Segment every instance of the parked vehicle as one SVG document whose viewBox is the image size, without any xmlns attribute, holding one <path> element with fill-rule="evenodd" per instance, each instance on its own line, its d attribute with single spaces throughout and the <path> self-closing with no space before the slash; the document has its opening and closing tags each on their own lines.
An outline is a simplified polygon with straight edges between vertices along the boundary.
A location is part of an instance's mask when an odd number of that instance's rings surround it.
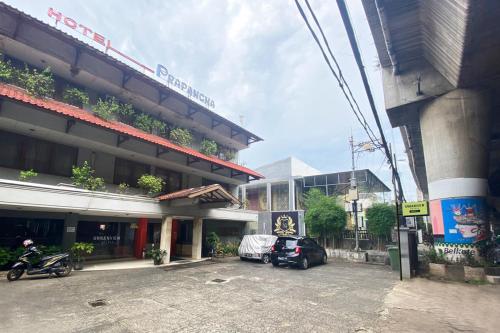
<svg viewBox="0 0 500 333">
<path fill-rule="evenodd" d="M 294 236 L 288 236 L 284 237 L 279 237 L 272 248 L 271 255 L 271 261 L 274 267 L 282 264 L 286 265 L 299 267 L 303 269 L 308 269 L 313 264 L 326 264 L 327 260 L 327 255 L 325 249 L 316 243 L 316 241 L 308 237 Z"/>
<path fill-rule="evenodd" d="M 7 275 L 7 279 L 10 281 L 14 281 L 20 278 L 26 270 L 27 275 L 50 274 L 54 273 L 56 276 L 63 277 L 69 275 L 72 270 L 72 266 L 69 254 L 68 253 L 64 253 L 47 256 L 42 256 L 42 254 L 33 244 L 33 240 L 25 240 L 22 245 L 27 249 L 16 261 Z"/>
<path fill-rule="evenodd" d="M 266 264 L 270 262 L 271 248 L 277 239 L 277 236 L 269 235 L 245 235 L 242 240 L 238 249 L 238 254 L 241 260 L 250 259 L 256 259 Z"/>
</svg>

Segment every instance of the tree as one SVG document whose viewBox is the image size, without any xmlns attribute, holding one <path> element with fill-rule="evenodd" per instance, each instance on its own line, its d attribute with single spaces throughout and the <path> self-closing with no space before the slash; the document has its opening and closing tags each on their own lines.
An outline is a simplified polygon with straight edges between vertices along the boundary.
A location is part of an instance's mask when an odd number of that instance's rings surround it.
<svg viewBox="0 0 500 333">
<path fill-rule="evenodd" d="M 343 207 L 338 204 L 337 203 L 335 198 L 326 196 L 319 189 L 313 189 L 308 192 L 305 201 L 306 208 L 305 221 L 309 233 L 322 239 L 324 247 L 326 244 L 326 239 L 330 236 L 337 236 L 345 227 L 347 219 L 347 215 Z"/>
<path fill-rule="evenodd" d="M 392 228 L 395 224 L 396 217 L 396 213 L 395 206 L 381 203 L 378 203 L 367 209 L 365 214 L 367 222 L 366 222 L 368 231 L 373 234 L 377 236 L 380 241 L 381 237 L 386 239 L 390 236 Z"/>
</svg>

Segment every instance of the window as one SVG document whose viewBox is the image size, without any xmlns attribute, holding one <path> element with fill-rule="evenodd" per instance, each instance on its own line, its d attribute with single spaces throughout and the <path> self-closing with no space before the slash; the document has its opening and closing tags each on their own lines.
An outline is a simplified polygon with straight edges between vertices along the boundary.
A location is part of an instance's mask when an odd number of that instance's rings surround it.
<svg viewBox="0 0 500 333">
<path fill-rule="evenodd" d="M 68 177 L 72 174 L 72 166 L 76 164 L 77 159 L 78 149 L 76 148 L 63 145 L 21 135 L 0 131 L 0 142 L 2 142 L 2 148 L 0 151 L 0 166 L 25 170 L 32 169 L 37 172 Z"/>
<path fill-rule="evenodd" d="M 170 193 L 178 191 L 182 189 L 182 174 L 178 172 L 173 171 L 159 168 L 156 168 L 156 176 L 160 177 L 164 180 L 166 185 L 165 186 L 163 192 L 163 194 L 168 193 Z"/>
<path fill-rule="evenodd" d="M 140 163 L 122 159 L 116 158 L 115 162 L 114 181 L 115 184 L 126 183 L 133 187 L 138 187 L 137 182 L 140 177 L 145 174 L 150 174 L 150 166 L 145 164 Z"/>
</svg>

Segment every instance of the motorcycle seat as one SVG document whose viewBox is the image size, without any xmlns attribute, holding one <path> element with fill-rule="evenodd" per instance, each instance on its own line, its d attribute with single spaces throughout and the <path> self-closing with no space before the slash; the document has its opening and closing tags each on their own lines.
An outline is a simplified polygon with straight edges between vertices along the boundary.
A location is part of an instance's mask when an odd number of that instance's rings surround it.
<svg viewBox="0 0 500 333">
<path fill-rule="evenodd" d="M 43 261 L 50 259 L 57 256 L 61 256 L 61 254 L 56 254 L 52 255 L 44 256 L 40 259 Z"/>
</svg>

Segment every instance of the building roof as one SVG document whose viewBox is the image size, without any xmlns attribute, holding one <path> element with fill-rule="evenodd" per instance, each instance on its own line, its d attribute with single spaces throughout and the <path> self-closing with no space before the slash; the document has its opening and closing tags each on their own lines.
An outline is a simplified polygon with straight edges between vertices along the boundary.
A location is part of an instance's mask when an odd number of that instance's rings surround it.
<svg viewBox="0 0 500 333">
<path fill-rule="evenodd" d="M 193 149 L 177 145 L 164 138 L 148 133 L 142 131 L 131 126 L 115 121 L 108 121 L 98 117 L 91 112 L 51 99 L 46 99 L 34 97 L 30 95 L 23 89 L 7 84 L 0 83 L 0 97 L 8 98 L 12 100 L 29 104 L 40 108 L 44 110 L 52 112 L 96 126 L 110 130 L 114 132 L 154 144 L 166 149 L 180 153 L 193 158 L 201 160 L 223 167 L 257 178 L 264 178 L 261 174 L 242 166 L 210 156 L 205 155 Z"/>
<path fill-rule="evenodd" d="M 302 161 L 292 156 L 288 157 L 288 158 L 281 160 L 256 168 L 256 172 L 257 171 L 262 174 L 269 179 L 286 179 L 290 177 L 300 177 L 313 175 L 320 174 L 320 171 L 316 169 Z"/>
<path fill-rule="evenodd" d="M 224 123 L 234 131 L 240 133 L 244 133 L 250 140 L 249 144 L 263 140 L 262 138 L 200 104 L 199 104 L 173 89 L 119 60 L 80 40 L 18 9 L 0 1 L 0 11 L 5 10 L 15 15 L 18 21 L 17 25 L 20 25 L 20 21 L 24 20 L 35 24 L 46 32 L 56 36 L 62 40 L 68 41 L 92 54 L 97 56 L 102 60 L 115 66 L 124 72 L 132 74 L 136 77 L 158 89 L 163 90 L 175 97 L 179 100 L 209 116 L 214 120 L 220 123 Z"/>
<path fill-rule="evenodd" d="M 239 200 L 227 191 L 219 184 L 214 184 L 212 185 L 204 186 L 193 188 L 186 189 L 171 193 L 160 196 L 157 198 L 161 201 L 168 201 L 180 199 L 194 199 L 199 198 L 201 203 L 229 202 L 235 205 L 240 204 Z"/>
</svg>

